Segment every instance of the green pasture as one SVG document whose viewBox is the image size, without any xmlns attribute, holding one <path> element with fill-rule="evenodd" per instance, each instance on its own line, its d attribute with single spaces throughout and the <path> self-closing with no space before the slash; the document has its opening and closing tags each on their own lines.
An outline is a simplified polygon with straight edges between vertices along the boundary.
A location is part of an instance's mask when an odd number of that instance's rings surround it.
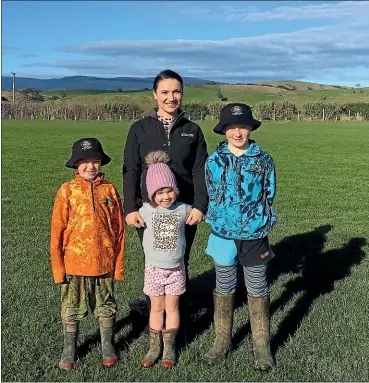
<svg viewBox="0 0 369 383">
<path fill-rule="evenodd" d="M 66 96 L 66 97 L 70 99 L 73 98 L 80 96 L 88 95 L 107 94 L 113 93 L 114 92 L 112 91 L 107 91 L 96 89 L 61 89 L 57 90 L 51 90 L 43 92 L 42 94 L 46 96 L 56 96 L 60 97 L 63 92 Z"/>
<path fill-rule="evenodd" d="M 368 323 L 369 259 L 368 232 L 369 218 L 369 123 L 265 123 L 253 135 L 262 148 L 271 154 L 276 164 L 278 183 L 275 205 L 279 221 L 269 238 L 277 255 L 269 267 L 271 302 L 271 345 L 277 364 L 273 371 L 264 373 L 254 371 L 246 295 L 241 282 L 237 294 L 237 305 L 233 335 L 233 350 L 227 360 L 214 367 L 209 367 L 202 362 L 201 357 L 211 346 L 213 339 L 211 298 L 215 280 L 212 260 L 204 254 L 209 228 L 204 222 L 200 225 L 191 255 L 189 292 L 191 299 L 192 322 L 188 347 L 181 350 L 176 369 L 167 371 L 156 365 L 153 369 L 141 369 L 140 362 L 148 348 L 148 336 L 143 331 L 146 321 L 130 311 L 130 303 L 143 297 L 143 257 L 136 233 L 128 228 L 125 259 L 126 279 L 115 284 L 119 311 L 116 338 L 120 361 L 116 367 L 107 370 L 102 368 L 99 346 L 98 322 L 90 315 L 82 322 L 79 340 L 78 360 L 72 372 L 62 373 L 57 367 L 63 343 L 59 312 L 60 308 L 59 286 L 53 283 L 49 260 L 49 242 L 50 214 L 55 194 L 60 185 L 71 178 L 74 172 L 64 166 L 70 155 L 72 143 L 83 136 L 99 138 L 113 161 L 104 168 L 107 177 L 122 191 L 122 153 L 130 122 L 55 121 L 2 121 L 2 278 L 1 282 L 2 304 L 2 371 L 2 381 L 368 381 L 369 328 Z M 212 133 L 212 121 L 201 122 L 211 152 L 221 137 Z"/>
<path fill-rule="evenodd" d="M 251 85 L 238 85 L 234 84 L 224 85 L 191 85 L 185 86 L 184 93 L 184 102 L 201 102 L 206 103 L 219 101 L 218 94 L 219 89 L 229 102 L 244 102 L 253 105 L 262 101 L 280 101 L 287 100 L 293 102 L 299 107 L 308 102 L 319 102 L 317 101 L 344 103 L 369 102 L 369 88 L 356 89 L 354 94 L 351 89 L 338 89 L 327 86 L 322 86 L 322 89 L 316 84 L 289 81 L 287 82 L 275 82 L 271 83 L 274 87 L 261 86 L 260 84 Z M 67 97 L 55 102 L 71 102 L 87 104 L 99 103 L 124 102 L 129 103 L 133 101 L 139 104 L 143 107 L 153 107 L 154 103 L 151 90 L 125 91 L 120 93 L 113 91 L 92 90 L 80 89 L 64 90 Z M 47 96 L 59 96 L 63 90 L 54 90 L 43 93 Z M 277 87 L 278 84 L 297 87 L 295 91 L 288 91 Z M 309 86 L 311 90 L 306 89 Z"/>
</svg>

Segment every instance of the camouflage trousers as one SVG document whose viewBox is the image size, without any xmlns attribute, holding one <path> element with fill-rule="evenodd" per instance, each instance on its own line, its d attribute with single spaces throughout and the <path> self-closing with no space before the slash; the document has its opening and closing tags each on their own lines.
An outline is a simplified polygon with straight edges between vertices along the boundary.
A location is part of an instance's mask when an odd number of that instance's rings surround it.
<svg viewBox="0 0 369 383">
<path fill-rule="evenodd" d="M 113 279 L 110 273 L 96 277 L 74 276 L 66 276 L 67 283 L 61 285 L 61 316 L 63 321 L 79 321 L 88 315 L 88 306 L 96 318 L 101 317 L 109 318 L 116 315 L 117 309 L 117 305 L 114 296 L 114 288 Z"/>
</svg>

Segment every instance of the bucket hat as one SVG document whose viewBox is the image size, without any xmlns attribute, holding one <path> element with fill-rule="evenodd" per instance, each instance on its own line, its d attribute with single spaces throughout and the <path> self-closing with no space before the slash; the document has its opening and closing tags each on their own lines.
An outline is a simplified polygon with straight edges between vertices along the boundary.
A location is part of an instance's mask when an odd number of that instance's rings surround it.
<svg viewBox="0 0 369 383">
<path fill-rule="evenodd" d="M 220 120 L 213 130 L 216 134 L 225 134 L 225 127 L 230 124 L 244 125 L 251 126 L 253 131 L 260 127 L 261 122 L 253 118 L 251 108 L 247 104 L 239 103 L 231 103 L 226 105 L 221 109 L 220 114 Z"/>
<path fill-rule="evenodd" d="M 72 153 L 71 158 L 67 161 L 66 165 L 68 168 L 72 168 L 76 169 L 78 167 L 74 164 L 79 160 L 86 158 L 96 158 L 101 159 L 101 166 L 108 164 L 112 160 L 109 156 L 104 153 L 102 146 L 99 140 L 95 138 L 81 138 L 73 144 L 72 149 Z"/>
</svg>

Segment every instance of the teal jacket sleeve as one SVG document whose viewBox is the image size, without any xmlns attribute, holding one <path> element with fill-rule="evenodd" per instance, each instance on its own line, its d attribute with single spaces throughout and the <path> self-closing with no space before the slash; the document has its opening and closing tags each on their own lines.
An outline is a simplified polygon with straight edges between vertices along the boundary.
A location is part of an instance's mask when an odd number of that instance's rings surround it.
<svg viewBox="0 0 369 383">
<path fill-rule="evenodd" d="M 276 193 L 276 176 L 275 165 L 273 159 L 269 155 L 269 158 L 267 162 L 266 174 L 265 175 L 264 181 L 264 185 L 266 197 L 270 206 L 273 205 L 274 200 Z"/>
</svg>

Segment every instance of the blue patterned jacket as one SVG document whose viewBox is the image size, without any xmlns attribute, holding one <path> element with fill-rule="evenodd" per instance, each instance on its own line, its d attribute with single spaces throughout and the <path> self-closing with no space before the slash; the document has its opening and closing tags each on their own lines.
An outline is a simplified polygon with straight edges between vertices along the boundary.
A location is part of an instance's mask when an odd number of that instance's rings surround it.
<svg viewBox="0 0 369 383">
<path fill-rule="evenodd" d="M 223 141 L 218 144 L 216 151 L 211 154 L 206 161 L 205 170 L 206 183 L 209 196 L 209 202 L 206 222 L 210 224 L 212 233 L 226 239 L 251 240 L 262 238 L 269 234 L 276 222 L 276 213 L 272 206 L 276 191 L 276 179 L 274 163 L 271 156 L 259 148 L 255 141 L 249 140 L 249 149 L 244 155 L 237 157 L 231 153 L 228 148 L 227 141 Z"/>
</svg>

